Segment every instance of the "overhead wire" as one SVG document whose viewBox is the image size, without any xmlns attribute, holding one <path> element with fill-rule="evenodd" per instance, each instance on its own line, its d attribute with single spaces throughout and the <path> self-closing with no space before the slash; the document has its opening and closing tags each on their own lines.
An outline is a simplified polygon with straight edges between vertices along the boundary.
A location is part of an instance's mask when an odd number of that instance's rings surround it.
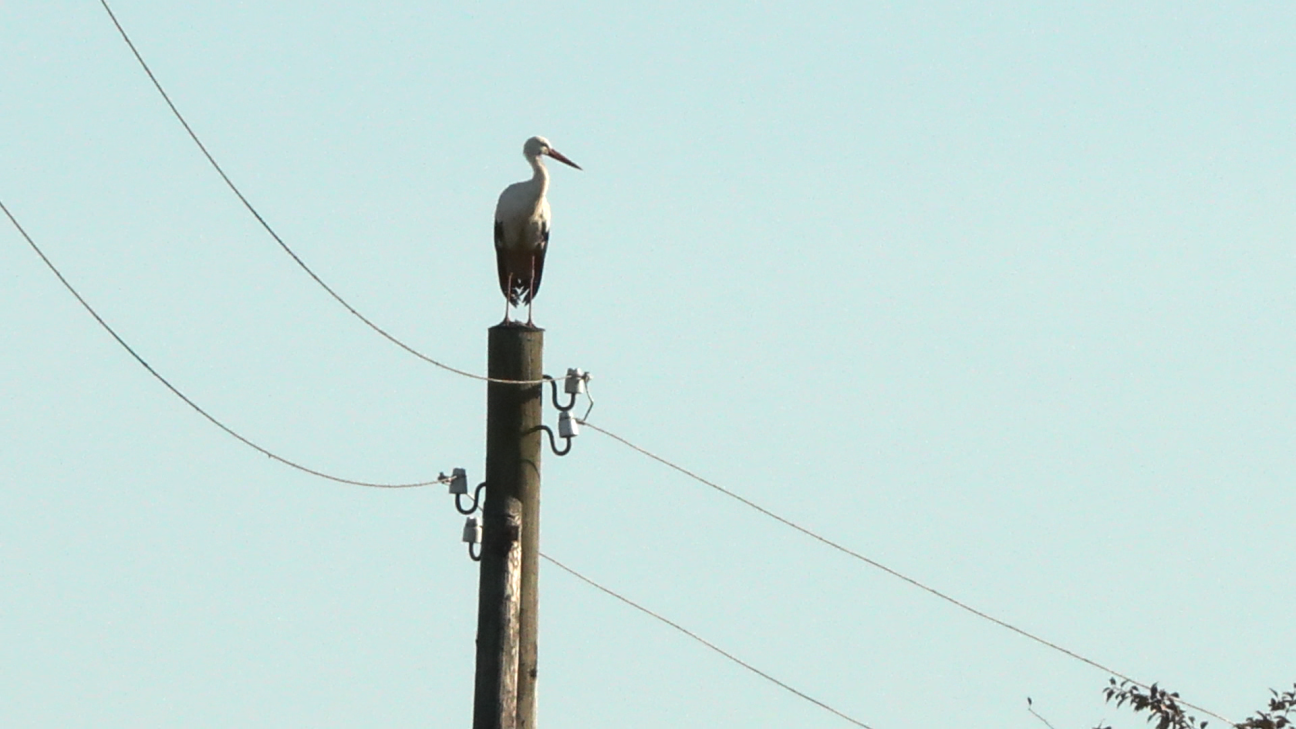
<svg viewBox="0 0 1296 729">
<path fill-rule="evenodd" d="M 69 281 L 24 228 L 4 203 L 0 200 L 0 209 L 23 238 L 64 287 L 95 320 L 132 358 L 157 380 L 192 409 L 215 426 L 245 445 L 274 460 L 302 472 L 335 482 L 365 487 L 391 489 L 422 487 L 447 482 L 448 478 L 443 476 L 431 481 L 400 484 L 377 483 L 337 477 L 303 465 L 278 455 L 243 436 L 209 413 L 157 371 L 98 313 Z M 541 557 L 585 583 L 682 633 L 738 665 L 789 692 L 863 729 L 873 729 L 868 725 L 788 684 L 732 654 L 681 625 L 600 584 L 556 559 L 542 553 Z M 585 423 L 593 429 L 612 435 L 601 428 Z"/>
<path fill-rule="evenodd" d="M 599 426 L 582 419 L 579 423 L 618 442 L 627 447 L 700 483 L 824 545 L 897 578 L 969 613 L 1013 632 L 1034 642 L 1119 678 L 1146 689 L 1151 686 L 1127 675 L 976 608 L 922 582 L 885 565 L 791 520 L 636 444 L 625 438 Z M 1210 716 L 1232 724 L 1230 720 L 1206 708 L 1181 700 L 1183 704 Z"/>
<path fill-rule="evenodd" d="M 669 619 L 600 584 L 547 554 L 541 553 L 541 557 L 555 566 L 591 586 L 635 609 L 665 624 L 749 671 L 793 694 L 859 727 L 871 729 L 868 725 L 786 683 L 730 653 L 692 631 Z"/>
<path fill-rule="evenodd" d="M 509 380 L 480 375 L 447 365 L 425 354 L 391 334 L 365 316 L 332 288 L 281 238 L 227 174 L 201 140 L 170 97 L 136 47 L 106 0 L 99 1 L 141 67 L 174 115 L 211 165 L 230 189 L 258 222 L 294 262 L 351 314 L 377 333 L 409 353 L 437 367 L 461 376 L 492 383 L 523 385 L 541 384 L 544 380 Z M 1039 644 L 1141 687 L 1150 686 L 1111 668 L 975 608 L 804 527 L 759 505 L 584 419 L 577 419 L 581 423 L 759 512 L 836 550 L 896 577 L 978 617 L 998 625 Z M 290 466 L 334 481 L 369 486 L 377 485 L 337 478 L 320 473 L 278 457 L 245 439 L 206 413 L 155 372 L 108 327 L 45 259 L 50 267 L 95 317 L 144 366 L 170 389 L 219 427 L 246 444 Z M 572 572 L 577 577 L 688 634 L 686 630 Z M 1207 709 L 1181 700 L 1183 704 L 1223 721 L 1228 719 Z M 389 486 L 400 487 L 427 485 L 435 482 Z M 841 716 L 862 726 L 849 717 Z"/>
<path fill-rule="evenodd" d="M 0 209 L 49 269 L 104 330 L 139 364 L 164 386 L 205 419 L 235 439 L 269 458 L 299 471 L 334 482 L 363 487 L 389 489 L 416 488 L 447 482 L 446 476 L 434 480 L 408 483 L 379 483 L 338 477 L 306 466 L 281 456 L 259 445 L 237 432 L 205 410 L 146 362 L 97 312 L 67 279 L 28 233 L 1 200 Z"/>
<path fill-rule="evenodd" d="M 448 365 L 425 354 L 387 331 L 360 312 L 319 276 L 279 235 L 238 187 L 215 158 L 180 111 L 141 54 L 106 0 L 99 0 L 129 49 L 173 114 L 216 172 L 244 206 L 290 258 L 335 300 L 351 314 L 371 329 L 408 353 L 426 362 L 449 372 L 480 381 L 502 384 L 525 385 L 541 384 L 544 380 L 511 380 L 484 376 Z"/>
</svg>

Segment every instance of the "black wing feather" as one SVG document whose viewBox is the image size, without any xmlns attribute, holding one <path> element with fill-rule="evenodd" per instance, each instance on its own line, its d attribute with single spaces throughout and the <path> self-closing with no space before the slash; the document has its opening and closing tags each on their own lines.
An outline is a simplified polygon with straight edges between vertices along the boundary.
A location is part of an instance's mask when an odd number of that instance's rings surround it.
<svg viewBox="0 0 1296 729">
<path fill-rule="evenodd" d="M 534 255 L 534 277 L 529 288 L 527 299 L 528 303 L 539 291 L 546 253 L 549 240 L 550 232 L 549 226 L 546 224 L 541 232 L 540 243 Z"/>
<path fill-rule="evenodd" d="M 500 288 L 505 297 L 511 301 L 513 298 L 509 289 L 509 279 L 505 261 L 503 243 L 504 236 L 503 223 L 497 220 L 494 226 L 494 234 L 497 262 L 497 268 Z"/>
</svg>

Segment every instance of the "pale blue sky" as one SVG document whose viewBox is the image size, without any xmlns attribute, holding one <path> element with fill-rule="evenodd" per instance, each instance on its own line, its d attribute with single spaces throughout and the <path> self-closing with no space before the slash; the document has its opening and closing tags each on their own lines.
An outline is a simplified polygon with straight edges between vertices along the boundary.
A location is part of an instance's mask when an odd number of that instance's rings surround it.
<svg viewBox="0 0 1296 729">
<path fill-rule="evenodd" d="M 962 600 L 1238 720 L 1296 677 L 1290 513 L 1296 508 L 1296 250 L 1293 245 L 1296 10 L 1290 3 L 666 4 L 541 3 L 479 7 L 423 2 L 186 4 L 117 0 L 115 10 L 197 131 L 274 226 L 324 278 L 381 325 L 455 366 L 484 371 L 486 330 L 501 315 L 489 225 L 497 191 L 528 174 L 520 144 L 541 133 L 586 170 L 553 169 L 553 243 L 535 316 L 548 330 L 547 370 L 592 370 L 597 422 Z M 458 541 L 461 522 L 442 489 L 378 492 L 315 480 L 256 455 L 193 414 L 125 355 L 68 296 L 13 230 L 0 225 L 0 724 L 8 727 L 467 726 L 470 714 L 477 572 Z M 484 388 L 424 364 L 367 331 L 295 267 L 228 192 L 163 105 L 96 1 L 0 2 L 0 196 L 68 276 L 150 363 L 228 424 L 282 455 L 356 479 L 415 481 L 459 465 L 482 476 Z M 1100 700 L 1106 676 L 829 551 L 591 432 L 568 458 L 545 461 L 544 550 L 878 729 L 927 726 L 1035 727 L 1025 695 L 1058 727 L 1143 726 Z M 542 572 L 541 722 L 546 727 L 842 727 L 846 725 L 560 572 Z"/>
</svg>

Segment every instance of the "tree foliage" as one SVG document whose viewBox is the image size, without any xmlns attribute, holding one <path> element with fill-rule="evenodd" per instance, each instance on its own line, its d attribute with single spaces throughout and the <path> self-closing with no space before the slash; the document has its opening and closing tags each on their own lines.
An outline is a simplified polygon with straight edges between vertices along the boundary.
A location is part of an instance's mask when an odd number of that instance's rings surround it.
<svg viewBox="0 0 1296 729">
<path fill-rule="evenodd" d="M 1103 692 L 1107 702 L 1123 708 L 1127 703 L 1135 714 L 1146 714 L 1147 722 L 1156 724 L 1156 729 L 1205 729 L 1209 723 L 1185 712 L 1178 693 L 1165 690 L 1154 684 L 1146 689 L 1139 685 L 1126 681 L 1117 682 L 1113 677 Z M 1272 689 L 1267 709 L 1256 711 L 1252 717 L 1233 725 L 1237 729 L 1296 729 L 1292 714 L 1296 709 L 1296 683 L 1291 690 L 1280 693 Z M 1094 729 L 1113 729 L 1100 725 Z"/>
</svg>

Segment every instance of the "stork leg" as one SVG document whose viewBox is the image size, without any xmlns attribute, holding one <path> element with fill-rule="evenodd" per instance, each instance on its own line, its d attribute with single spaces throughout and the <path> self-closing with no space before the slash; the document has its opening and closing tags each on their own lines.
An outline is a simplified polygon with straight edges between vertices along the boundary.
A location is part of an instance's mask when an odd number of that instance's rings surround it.
<svg viewBox="0 0 1296 729">
<path fill-rule="evenodd" d="M 532 316 L 533 303 L 535 291 L 535 256 L 531 255 L 531 274 L 528 289 L 528 314 L 527 327 L 534 327 Z"/>
</svg>

